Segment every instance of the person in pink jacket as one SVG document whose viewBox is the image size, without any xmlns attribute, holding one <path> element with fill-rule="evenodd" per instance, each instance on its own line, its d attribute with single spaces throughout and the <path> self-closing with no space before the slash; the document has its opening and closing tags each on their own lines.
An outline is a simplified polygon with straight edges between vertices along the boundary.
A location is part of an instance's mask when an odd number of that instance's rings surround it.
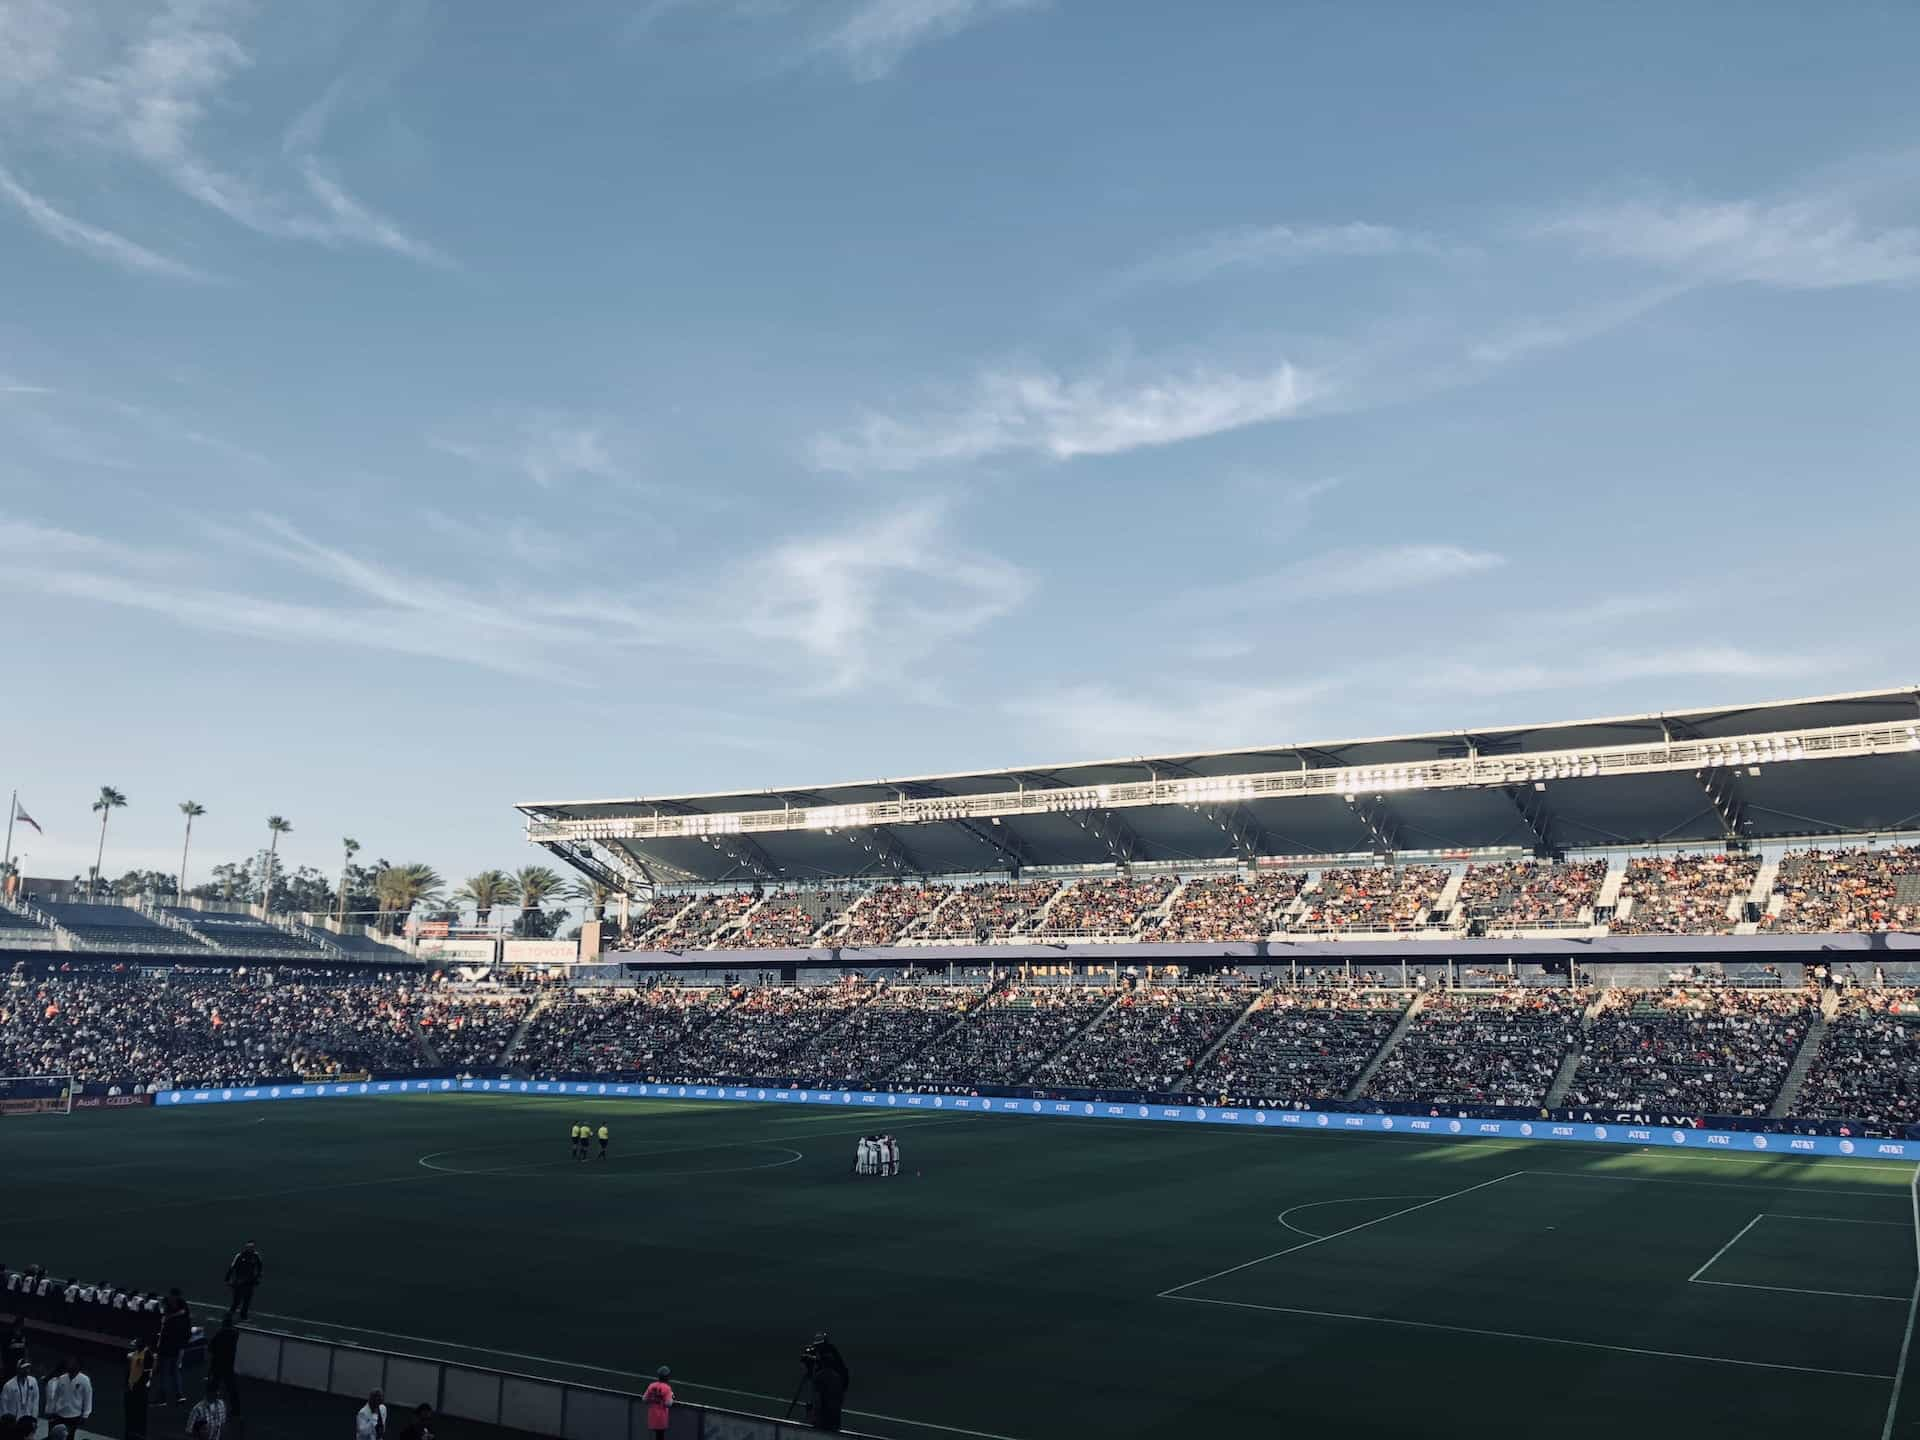
<svg viewBox="0 0 1920 1440">
<path fill-rule="evenodd" d="M 658 1368 L 655 1381 L 648 1385 L 642 1397 L 648 1408 L 647 1424 L 656 1440 L 666 1440 L 670 1421 L 670 1413 L 674 1400 L 674 1392 L 669 1382 L 671 1374 L 671 1368 L 663 1365 Z"/>
</svg>

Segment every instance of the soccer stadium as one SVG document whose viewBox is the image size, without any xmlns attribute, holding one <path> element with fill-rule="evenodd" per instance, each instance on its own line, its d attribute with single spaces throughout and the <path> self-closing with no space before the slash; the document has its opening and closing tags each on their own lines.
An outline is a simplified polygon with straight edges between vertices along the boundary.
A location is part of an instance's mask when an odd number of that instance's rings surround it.
<svg viewBox="0 0 1920 1440">
<path fill-rule="evenodd" d="M 1310 1428 L 1336 1434 L 1906 1434 L 1920 1418 L 1909 1367 L 1920 1215 L 1920 692 L 1908 689 L 1556 724 L 730 794 L 522 804 L 526 834 L 614 897 L 576 942 L 466 942 L 272 909 L 43 899 L 18 884 L 5 897 L 9 1308 L 56 1335 L 134 1344 L 173 1285 L 209 1330 L 229 1307 L 220 1266 L 244 1240 L 268 1260 L 227 1372 L 239 1394 L 384 1393 L 486 1435 L 640 1436 L 652 1356 L 673 1355 L 675 1436 L 803 1434 L 805 1418 L 903 1440 Z M 819 1410 L 820 1332 L 849 1371 L 838 1422 Z"/>
</svg>

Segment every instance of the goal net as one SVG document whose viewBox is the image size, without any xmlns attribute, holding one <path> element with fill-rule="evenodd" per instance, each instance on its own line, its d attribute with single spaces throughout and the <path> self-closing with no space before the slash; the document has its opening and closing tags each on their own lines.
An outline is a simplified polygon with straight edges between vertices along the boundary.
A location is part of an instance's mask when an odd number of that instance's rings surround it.
<svg viewBox="0 0 1920 1440">
<path fill-rule="evenodd" d="M 71 1076 L 0 1076 L 0 1116 L 51 1113 L 70 1114 L 72 1110 L 73 1082 Z"/>
</svg>

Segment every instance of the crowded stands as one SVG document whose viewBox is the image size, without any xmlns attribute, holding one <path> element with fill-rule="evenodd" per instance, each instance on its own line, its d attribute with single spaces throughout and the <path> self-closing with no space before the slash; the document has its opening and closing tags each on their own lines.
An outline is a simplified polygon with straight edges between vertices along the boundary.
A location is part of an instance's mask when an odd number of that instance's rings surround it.
<svg viewBox="0 0 1920 1440">
<path fill-rule="evenodd" d="M 789 1062 L 814 1037 L 846 1020 L 869 997 L 869 989 L 848 980 L 835 985 L 737 990 L 708 1024 L 688 1036 L 680 1048 L 661 1063 L 674 1079 L 785 1079 Z"/>
<path fill-rule="evenodd" d="M 1007 939 L 1033 922 L 1060 888 L 1059 882 L 1047 880 L 982 884 L 960 887 L 935 915 L 930 915 L 913 937 L 963 942 L 984 938 Z"/>
<path fill-rule="evenodd" d="M 1577 1041 L 1584 1002 L 1580 991 L 1517 988 L 1493 992 L 1453 991 L 1429 995 L 1410 1029 L 1370 1079 L 1365 1093 L 1371 1099 L 1421 1104 L 1542 1105 L 1568 1049 Z"/>
<path fill-rule="evenodd" d="M 514 1062 L 538 1074 L 556 1075 L 654 1074 L 698 1031 L 714 1018 L 726 1001 L 725 994 L 713 989 L 662 988 L 653 990 L 591 991 L 573 995 L 537 1011 L 528 1024 Z"/>
<path fill-rule="evenodd" d="M 1552 863 L 1533 860 L 1471 865 L 1465 872 L 1455 905 L 1471 919 L 1485 922 L 1491 928 L 1561 926 L 1591 923 L 1591 913 L 1609 865 L 1605 859 L 1571 863 Z"/>
<path fill-rule="evenodd" d="M 1586 1035 L 1567 1103 L 1642 1112 L 1744 1116 L 1765 1115 L 1780 1091 L 1815 1012 L 1813 999 L 1807 991 L 1748 990 L 1694 985 L 1659 991 L 1617 991 L 1609 994 Z"/>
<path fill-rule="evenodd" d="M 842 1026 L 823 1034 L 790 1068 L 794 1082 L 816 1086 L 871 1088 L 885 1081 L 910 1086 L 933 1079 L 923 1059 L 941 1037 L 962 1022 L 968 1010 L 982 999 L 983 991 L 976 987 L 895 984 L 884 987 L 868 1003 L 853 1011 Z"/>
<path fill-rule="evenodd" d="M 848 922 L 836 938 L 836 944 L 851 948 L 889 945 L 909 933 L 954 894 L 953 887 L 935 884 L 921 885 L 886 884 L 869 891 L 846 912 Z"/>
<path fill-rule="evenodd" d="M 1731 934 L 1741 915 L 1741 902 L 1747 899 L 1759 875 L 1761 860 L 1752 854 L 1732 854 L 1635 857 L 1628 863 L 1620 899 L 1632 902 L 1610 922 L 1614 935 Z"/>
<path fill-rule="evenodd" d="M 1768 912 L 1760 921 L 1762 930 L 1803 933 L 1908 931 L 1920 925 L 1920 846 L 1899 846 L 1886 849 L 1830 849 L 1788 853 L 1780 863 Z"/>
<path fill-rule="evenodd" d="M 1166 915 L 1149 931 L 1152 939 L 1184 943 L 1258 941 L 1283 928 L 1283 913 L 1296 902 L 1306 878 L 1303 872 L 1287 871 L 1263 874 L 1201 877 L 1187 882 L 1174 897 Z"/>
<path fill-rule="evenodd" d="M 1263 995 L 1244 1021 L 1202 1070 L 1197 1089 L 1236 1098 L 1305 1102 L 1341 1099 L 1349 1092 L 1388 1037 L 1408 1004 L 1404 993 L 1381 991 L 1341 992 L 1330 989 L 1273 990 Z"/>
<path fill-rule="evenodd" d="M 1843 999 L 1795 1101 L 1794 1112 L 1799 1115 L 1859 1120 L 1879 1127 L 1920 1125 L 1920 988 L 1895 988 L 1856 992 Z"/>
<path fill-rule="evenodd" d="M 1035 1079 L 1047 1085 L 1093 1089 L 1124 1088 L 1166 1093 L 1184 1089 L 1198 1062 L 1247 1007 L 1248 996 L 1232 997 L 1222 991 L 1157 987 L 1123 993 L 1116 1004 L 1063 1053 L 1036 1073 Z"/>
<path fill-rule="evenodd" d="M 1137 934 L 1148 917 L 1163 907 L 1178 883 L 1171 876 L 1140 880 L 1121 878 L 1082 882 L 1066 887 L 1042 917 L 1031 923 L 1026 932 L 1038 936 L 1131 937 Z"/>
<path fill-rule="evenodd" d="M 1411 929 L 1422 920 L 1451 879 L 1451 872 L 1444 867 L 1415 865 L 1403 867 L 1380 866 L 1328 868 L 1304 891 L 1305 908 L 1287 927 L 1298 933 L 1346 930 L 1387 931 Z"/>
<path fill-rule="evenodd" d="M 975 1008 L 962 1025 L 953 1027 L 927 1048 L 915 1069 L 929 1083 L 1017 1084 L 1026 1080 L 1107 1007 L 1112 992 L 1018 986 L 993 994 L 986 1003 Z"/>
</svg>

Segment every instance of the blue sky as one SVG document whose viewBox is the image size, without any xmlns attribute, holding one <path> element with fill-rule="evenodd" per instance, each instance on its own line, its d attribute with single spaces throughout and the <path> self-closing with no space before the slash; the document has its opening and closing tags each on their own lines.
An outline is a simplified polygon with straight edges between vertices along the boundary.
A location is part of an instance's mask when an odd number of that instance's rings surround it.
<svg viewBox="0 0 1920 1440">
<path fill-rule="evenodd" d="M 27 836 L 30 873 L 69 873 L 92 862 L 91 798 L 102 782 L 125 790 L 107 867 L 177 864 L 178 800 L 200 800 L 203 864 L 258 845 L 269 811 L 292 819 L 291 858 L 331 866 L 340 836 L 456 874 L 526 860 L 512 801 L 763 785 L 1676 707 L 1911 682 L 1920 366 L 1920 11 L 1901 5 L 1596 6 L 961 0 L 693 0 L 561 5 L 0 0 L 0 753 L 47 838 Z"/>
</svg>

